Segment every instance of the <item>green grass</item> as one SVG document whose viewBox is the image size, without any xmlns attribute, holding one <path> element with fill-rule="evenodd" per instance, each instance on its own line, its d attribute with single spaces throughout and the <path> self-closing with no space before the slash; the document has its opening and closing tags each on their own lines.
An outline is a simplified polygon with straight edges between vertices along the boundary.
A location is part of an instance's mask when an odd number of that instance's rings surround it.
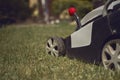
<svg viewBox="0 0 120 80">
<path fill-rule="evenodd" d="M 0 29 L 0 80 L 119 80 L 120 78 L 120 73 L 111 71 L 112 70 L 105 70 L 104 67 L 100 66 L 97 66 L 93 64 L 85 63 L 79 60 L 74 59 L 70 59 L 67 57 L 62 57 L 56 58 L 46 54 L 45 50 L 45 46 L 46 42 L 49 37 L 54 36 L 66 37 L 71 34 L 74 30 L 74 27 L 66 24 L 60 24 L 58 25 L 13 25 L 1 28 Z"/>
</svg>

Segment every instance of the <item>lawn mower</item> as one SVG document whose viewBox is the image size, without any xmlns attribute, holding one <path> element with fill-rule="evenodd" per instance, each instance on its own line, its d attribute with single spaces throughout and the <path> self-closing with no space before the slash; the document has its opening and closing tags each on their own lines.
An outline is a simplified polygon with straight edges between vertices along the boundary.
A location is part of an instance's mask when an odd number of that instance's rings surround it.
<svg viewBox="0 0 120 80">
<path fill-rule="evenodd" d="M 76 15 L 76 10 L 74 7 L 70 7 L 68 11 L 69 11 L 69 14 L 75 18 L 77 25 L 76 30 L 69 36 L 63 39 L 64 38 L 57 37 L 53 37 L 49 38 L 46 44 L 46 49 L 47 53 L 53 56 L 60 57 L 58 56 L 63 56 L 67 55 L 68 57 L 73 58 L 80 59 L 88 62 L 97 63 L 102 63 L 105 68 L 107 69 L 111 69 L 120 70 L 120 0 L 107 0 L 107 2 L 103 5 L 93 10 L 86 15 L 80 20 L 77 14 Z"/>
</svg>

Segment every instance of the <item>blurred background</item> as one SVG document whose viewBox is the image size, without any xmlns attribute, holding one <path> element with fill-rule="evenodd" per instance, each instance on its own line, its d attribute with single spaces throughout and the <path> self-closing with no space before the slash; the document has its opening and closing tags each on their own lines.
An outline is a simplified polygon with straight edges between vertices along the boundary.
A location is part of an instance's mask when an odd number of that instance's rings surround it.
<svg viewBox="0 0 120 80">
<path fill-rule="evenodd" d="M 69 21 L 70 19 L 70 17 L 67 11 L 67 9 L 71 6 L 73 6 L 77 8 L 77 12 L 80 17 L 81 18 L 90 11 L 95 8 L 101 5 L 106 1 L 104 0 L 0 0 L 0 26 L 8 24 L 18 23 L 22 24 L 20 23 L 37 23 L 48 24 L 52 24 L 59 23 L 61 21 Z"/>
</svg>

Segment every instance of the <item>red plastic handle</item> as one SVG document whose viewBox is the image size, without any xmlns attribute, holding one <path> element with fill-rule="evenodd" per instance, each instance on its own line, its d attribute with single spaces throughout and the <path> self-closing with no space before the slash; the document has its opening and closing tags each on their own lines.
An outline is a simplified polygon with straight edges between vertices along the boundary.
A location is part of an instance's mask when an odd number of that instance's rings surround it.
<svg viewBox="0 0 120 80">
<path fill-rule="evenodd" d="M 73 16 L 76 12 L 76 8 L 72 7 L 71 6 L 68 10 L 70 16 Z"/>
</svg>

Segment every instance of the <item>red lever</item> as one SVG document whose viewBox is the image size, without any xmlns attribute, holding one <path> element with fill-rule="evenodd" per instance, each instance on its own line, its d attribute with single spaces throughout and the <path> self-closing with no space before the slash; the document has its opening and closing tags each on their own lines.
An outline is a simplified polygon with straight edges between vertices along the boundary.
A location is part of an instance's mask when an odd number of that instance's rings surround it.
<svg viewBox="0 0 120 80">
<path fill-rule="evenodd" d="M 76 13 L 76 9 L 74 7 L 70 7 L 68 10 L 70 16 L 72 16 Z"/>
</svg>

